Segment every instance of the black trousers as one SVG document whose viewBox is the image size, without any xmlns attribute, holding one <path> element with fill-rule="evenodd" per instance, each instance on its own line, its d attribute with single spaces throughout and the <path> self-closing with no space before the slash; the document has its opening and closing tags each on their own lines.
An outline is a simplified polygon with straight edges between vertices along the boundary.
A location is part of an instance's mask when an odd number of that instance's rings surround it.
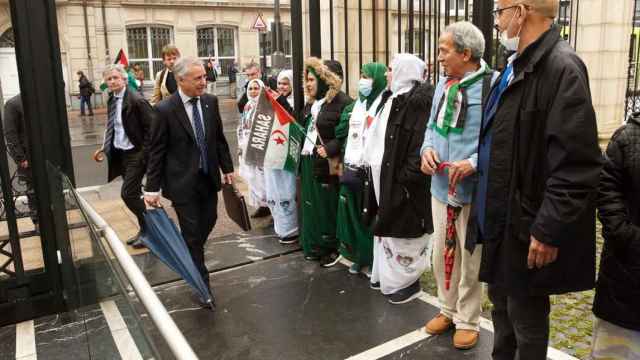
<svg viewBox="0 0 640 360">
<path fill-rule="evenodd" d="M 145 207 L 144 200 L 141 198 L 142 194 L 142 182 L 146 169 L 144 161 L 144 155 L 142 151 L 134 150 L 123 151 L 118 149 L 113 149 L 113 160 L 119 163 L 122 173 L 123 182 L 121 190 L 121 197 L 128 208 L 137 218 L 141 231 L 144 231 L 144 217 Z"/>
<path fill-rule="evenodd" d="M 549 321 L 550 305 L 549 296 L 509 296 L 499 289 L 489 285 L 489 297 L 493 304 L 492 317 L 494 328 L 494 345 L 492 354 L 494 360 L 545 360 L 547 356 L 547 351 L 549 335 Z"/>
<path fill-rule="evenodd" d="M 37 199 L 34 187 L 33 186 L 33 176 L 31 166 L 25 169 L 19 166 L 18 163 L 17 174 L 20 183 L 24 184 L 26 196 L 28 201 L 29 215 L 31 219 L 34 224 L 38 224 L 39 220 L 38 215 L 38 210 Z"/>
<path fill-rule="evenodd" d="M 190 199 L 180 199 L 178 202 L 174 201 L 173 206 L 177 214 L 182 234 L 194 262 L 206 283 L 208 284 L 209 277 L 209 273 L 205 265 L 204 252 L 204 247 L 208 237 L 216 223 L 217 219 L 217 192 L 214 188 L 211 179 L 201 174 L 197 184 L 194 197 Z"/>
</svg>

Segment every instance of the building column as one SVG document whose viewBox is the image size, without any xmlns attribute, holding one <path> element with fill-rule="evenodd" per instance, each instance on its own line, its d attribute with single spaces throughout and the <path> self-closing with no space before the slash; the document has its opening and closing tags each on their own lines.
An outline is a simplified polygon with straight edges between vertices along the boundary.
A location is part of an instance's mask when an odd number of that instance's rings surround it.
<svg viewBox="0 0 640 360">
<path fill-rule="evenodd" d="M 597 0 L 580 0 L 577 21 L 577 39 L 576 50 L 585 63 L 589 73 L 593 104 L 596 111 L 600 144 L 605 147 L 612 134 L 623 123 L 625 111 L 625 95 L 626 91 L 629 61 L 629 40 L 632 33 L 633 25 L 634 0 L 601 1 Z"/>
</svg>

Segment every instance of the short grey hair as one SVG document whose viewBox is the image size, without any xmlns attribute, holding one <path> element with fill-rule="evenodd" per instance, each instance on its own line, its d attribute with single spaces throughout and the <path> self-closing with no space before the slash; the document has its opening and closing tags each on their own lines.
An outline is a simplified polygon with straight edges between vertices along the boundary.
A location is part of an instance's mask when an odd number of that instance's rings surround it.
<svg viewBox="0 0 640 360">
<path fill-rule="evenodd" d="M 109 64 L 104 68 L 102 73 L 103 79 L 110 75 L 114 70 L 119 72 L 122 77 L 123 77 L 125 81 L 128 80 L 128 74 L 123 65 L 119 64 Z"/>
<path fill-rule="evenodd" d="M 174 63 L 173 71 L 175 76 L 179 78 L 183 78 L 189 71 L 192 67 L 197 66 L 204 66 L 202 60 L 195 57 L 182 57 Z"/>
<path fill-rule="evenodd" d="M 484 55 L 485 47 L 485 41 L 484 36 L 480 29 L 470 22 L 466 21 L 461 21 L 452 24 L 446 27 L 443 34 L 451 34 L 452 36 L 454 45 L 458 53 L 462 53 L 466 49 L 470 49 L 472 60 L 479 62 Z"/>
</svg>

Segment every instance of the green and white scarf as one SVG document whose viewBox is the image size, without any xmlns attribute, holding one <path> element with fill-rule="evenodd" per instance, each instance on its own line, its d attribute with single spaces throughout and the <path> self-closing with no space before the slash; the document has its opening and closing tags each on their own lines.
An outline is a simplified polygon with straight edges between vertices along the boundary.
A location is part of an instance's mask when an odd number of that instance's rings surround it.
<svg viewBox="0 0 640 360">
<path fill-rule="evenodd" d="M 436 131 L 442 136 L 447 137 L 449 132 L 458 133 L 462 133 L 464 126 L 464 116 L 459 116 L 464 113 L 463 108 L 465 98 L 463 92 L 478 81 L 482 80 L 485 75 L 491 72 L 487 64 L 482 59 L 480 67 L 477 71 L 466 76 L 459 81 L 452 79 L 448 80 L 442 97 L 439 104 L 437 116 L 434 125 Z"/>
</svg>

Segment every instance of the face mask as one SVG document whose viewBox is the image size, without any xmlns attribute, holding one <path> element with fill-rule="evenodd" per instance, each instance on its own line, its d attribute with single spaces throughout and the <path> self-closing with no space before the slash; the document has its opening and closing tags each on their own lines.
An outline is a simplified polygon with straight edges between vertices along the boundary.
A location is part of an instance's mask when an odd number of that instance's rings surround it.
<svg viewBox="0 0 640 360">
<path fill-rule="evenodd" d="M 508 30 L 512 22 L 515 17 L 515 12 L 507 27 L 501 34 L 499 39 L 500 43 L 504 46 L 507 51 L 517 51 L 519 46 L 520 37 L 520 33 L 522 29 L 522 27 L 518 30 L 518 34 L 510 39 L 508 36 Z"/>
<path fill-rule="evenodd" d="M 373 80 L 371 79 L 360 79 L 359 82 L 359 90 L 360 94 L 366 97 L 370 95 L 372 93 L 373 87 Z"/>
</svg>

